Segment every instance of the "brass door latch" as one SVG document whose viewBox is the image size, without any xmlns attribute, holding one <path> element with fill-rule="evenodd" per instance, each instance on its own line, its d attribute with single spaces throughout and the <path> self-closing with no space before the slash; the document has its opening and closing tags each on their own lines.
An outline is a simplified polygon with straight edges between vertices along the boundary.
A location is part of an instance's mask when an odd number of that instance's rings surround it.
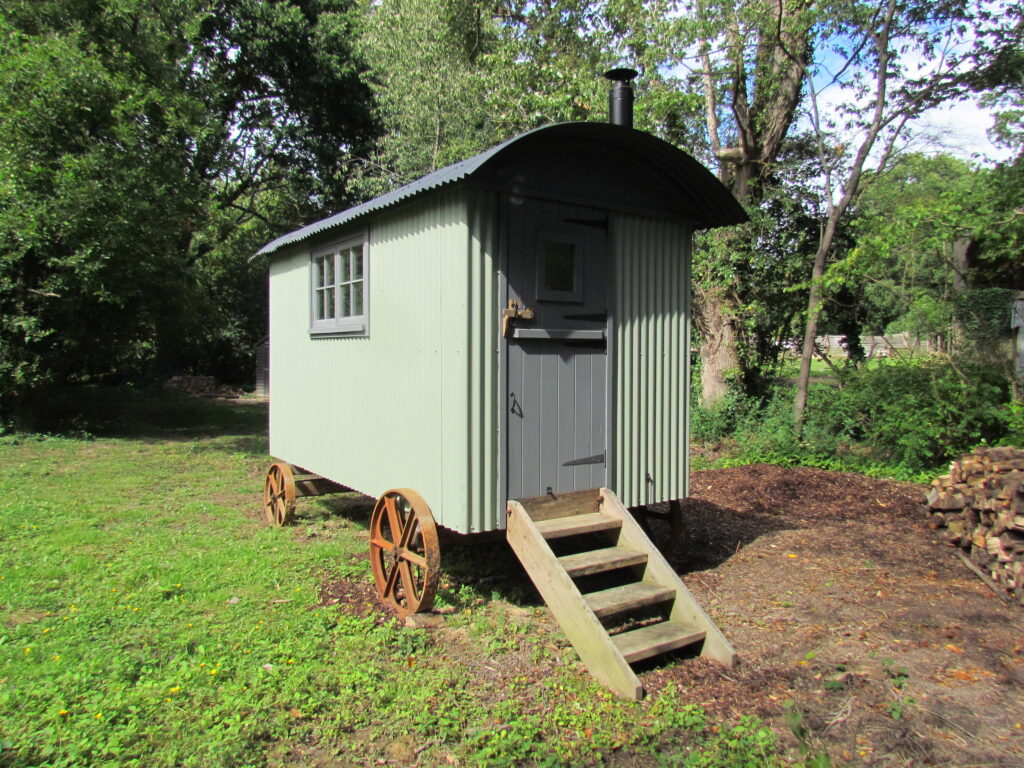
<svg viewBox="0 0 1024 768">
<path fill-rule="evenodd" d="M 501 313 L 502 321 L 502 336 L 508 338 L 514 325 L 517 320 L 530 320 L 534 319 L 535 314 L 533 310 L 528 308 L 520 308 L 519 303 L 512 299 L 509 299 L 507 308 L 503 309 Z"/>
</svg>

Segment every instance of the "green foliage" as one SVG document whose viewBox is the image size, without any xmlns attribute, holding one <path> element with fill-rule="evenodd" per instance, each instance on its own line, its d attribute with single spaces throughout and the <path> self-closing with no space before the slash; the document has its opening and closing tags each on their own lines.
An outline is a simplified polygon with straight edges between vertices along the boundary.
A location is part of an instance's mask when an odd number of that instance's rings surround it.
<svg viewBox="0 0 1024 768">
<path fill-rule="evenodd" d="M 876 333 L 908 332 L 923 338 L 952 337 L 956 302 L 973 275 L 966 260 L 960 264 L 954 253 L 954 241 L 983 242 L 996 229 L 996 220 L 1003 214 L 993 195 L 992 174 L 947 155 L 930 157 L 912 153 L 866 185 L 851 225 L 856 244 L 831 267 L 826 278 L 831 287 L 845 286 L 859 304 L 865 327 Z"/>
<path fill-rule="evenodd" d="M 893 360 L 851 374 L 837 393 L 821 386 L 815 391 L 807 422 L 808 433 L 816 436 L 819 444 L 824 446 L 833 441 L 838 452 L 847 442 L 864 446 L 872 460 L 914 471 L 931 469 L 985 440 L 999 440 L 1006 428 L 1002 407 L 1008 397 L 1005 382 L 996 372 L 982 368 L 960 371 L 954 363 L 940 360 L 903 361 Z"/>
<path fill-rule="evenodd" d="M 372 158 L 361 165 L 360 189 L 366 194 L 378 194 L 438 168 L 470 156 L 526 130 L 554 122 L 577 121 L 603 116 L 606 90 L 599 75 L 608 59 L 608 34 L 601 3 L 588 0 L 560 0 L 541 4 L 509 0 L 493 3 L 465 0 L 387 0 L 364 3 L 360 50 L 370 67 L 369 78 L 378 102 L 381 121 L 387 129 Z"/>
<path fill-rule="evenodd" d="M 725 412 L 696 409 L 693 423 L 707 430 L 693 432 L 696 440 L 716 439 L 735 446 L 732 457 L 722 462 L 726 465 L 765 462 L 789 466 L 802 465 L 919 480 L 979 443 L 1001 441 L 1011 430 L 1008 389 L 1001 373 L 986 366 L 965 367 L 943 359 L 903 360 L 896 358 L 843 372 L 841 387 L 835 382 L 812 385 L 802 430 L 797 430 L 793 422 L 791 385 L 779 385 L 769 397 L 761 401 L 738 394 L 728 397 Z"/>
<path fill-rule="evenodd" d="M 813 749 L 810 742 L 811 734 L 804 722 L 803 713 L 790 701 L 786 701 L 785 706 L 785 719 L 788 727 L 798 742 L 800 754 L 805 768 L 831 768 L 832 762 L 826 750 L 818 751 Z"/>
<path fill-rule="evenodd" d="M 265 334 L 264 265 L 245 261 L 272 232 L 346 200 L 346 162 L 352 150 L 373 136 L 366 93 L 350 50 L 349 0 L 324 0 L 317 4 L 228 0 L 214 13 L 200 0 L 145 5 L 131 0 L 10 0 L 0 21 L 0 318 L 0 408 L 49 383 L 135 379 L 148 373 L 202 369 L 237 379 L 255 341 Z"/>
<path fill-rule="evenodd" d="M 1007 433 L 1004 439 L 1005 443 L 1011 445 L 1020 445 L 1024 444 L 1024 403 L 1020 400 L 1011 400 L 1007 407 Z"/>
<path fill-rule="evenodd" d="M 953 302 L 953 314 L 964 336 L 964 343 L 973 349 L 990 349 L 1011 337 L 1010 317 L 1017 292 L 1006 288 L 980 288 L 966 291 Z"/>
</svg>

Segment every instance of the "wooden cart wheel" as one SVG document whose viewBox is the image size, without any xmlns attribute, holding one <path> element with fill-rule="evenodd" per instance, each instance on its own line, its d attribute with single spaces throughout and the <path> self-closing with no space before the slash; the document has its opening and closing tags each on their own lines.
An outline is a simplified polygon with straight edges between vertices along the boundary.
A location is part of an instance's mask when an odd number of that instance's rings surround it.
<svg viewBox="0 0 1024 768">
<path fill-rule="evenodd" d="M 296 502 L 296 491 L 293 472 L 290 464 L 279 462 L 271 465 L 268 471 L 265 483 L 264 496 L 264 515 L 267 522 L 272 525 L 281 526 L 289 524 L 294 518 Z"/>
<path fill-rule="evenodd" d="M 440 549 L 437 531 L 430 508 L 418 493 L 410 489 L 394 489 L 386 492 L 379 498 L 372 513 L 370 527 L 370 547 L 371 563 L 376 587 L 381 598 L 393 606 L 401 617 L 418 612 L 426 612 L 431 608 L 439 579 L 440 561 Z"/>
</svg>

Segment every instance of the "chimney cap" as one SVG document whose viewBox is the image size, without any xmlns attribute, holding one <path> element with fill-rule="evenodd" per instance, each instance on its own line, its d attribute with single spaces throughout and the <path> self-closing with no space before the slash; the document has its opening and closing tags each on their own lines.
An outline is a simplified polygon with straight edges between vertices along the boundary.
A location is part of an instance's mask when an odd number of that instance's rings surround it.
<svg viewBox="0 0 1024 768">
<path fill-rule="evenodd" d="M 619 67 L 611 69 L 604 73 L 604 77 L 610 81 L 627 83 L 636 78 L 639 74 L 637 70 L 629 67 Z"/>
</svg>

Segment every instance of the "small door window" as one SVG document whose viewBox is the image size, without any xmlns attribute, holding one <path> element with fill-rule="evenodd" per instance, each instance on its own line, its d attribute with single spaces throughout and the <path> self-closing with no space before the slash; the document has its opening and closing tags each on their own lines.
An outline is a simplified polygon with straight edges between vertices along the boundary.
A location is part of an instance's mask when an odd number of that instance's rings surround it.
<svg viewBox="0 0 1024 768">
<path fill-rule="evenodd" d="M 579 302 L 583 300 L 582 293 L 582 263 L 576 241 L 569 237 L 542 235 L 540 239 L 540 245 L 538 257 L 537 296 L 539 300 Z"/>
</svg>

